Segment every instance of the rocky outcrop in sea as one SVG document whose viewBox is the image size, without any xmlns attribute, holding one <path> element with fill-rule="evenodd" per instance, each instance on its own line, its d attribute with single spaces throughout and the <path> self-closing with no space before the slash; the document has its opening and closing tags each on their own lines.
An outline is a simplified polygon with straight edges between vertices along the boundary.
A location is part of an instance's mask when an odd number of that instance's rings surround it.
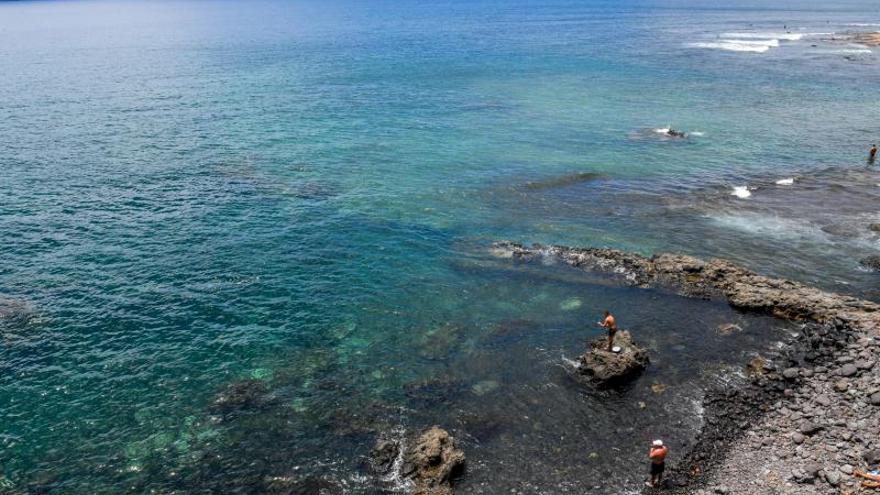
<svg viewBox="0 0 880 495">
<path fill-rule="evenodd" d="M 607 347 L 607 336 L 597 339 L 591 343 L 590 347 L 580 358 L 578 370 L 598 386 L 603 387 L 610 387 L 624 383 L 636 376 L 647 367 L 649 360 L 647 351 L 634 342 L 629 331 L 621 330 L 616 333 L 613 343 L 618 352 L 609 351 Z"/>
</svg>

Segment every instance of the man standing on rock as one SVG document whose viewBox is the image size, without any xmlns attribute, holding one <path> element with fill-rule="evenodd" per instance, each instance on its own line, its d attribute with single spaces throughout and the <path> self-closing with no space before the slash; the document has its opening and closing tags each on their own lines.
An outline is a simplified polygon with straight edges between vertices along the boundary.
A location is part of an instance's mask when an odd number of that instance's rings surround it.
<svg viewBox="0 0 880 495">
<path fill-rule="evenodd" d="M 652 446 L 649 453 L 649 457 L 651 461 L 650 476 L 651 477 L 650 482 L 646 482 L 646 485 L 653 487 L 657 487 L 662 481 L 663 475 L 665 468 L 665 458 L 668 453 L 668 448 L 663 444 L 662 440 L 653 440 Z"/>
<path fill-rule="evenodd" d="M 596 324 L 607 329 L 608 331 L 608 346 L 607 350 L 610 352 L 612 351 L 614 336 L 617 331 L 616 319 L 608 310 L 604 310 L 604 320 Z"/>
</svg>

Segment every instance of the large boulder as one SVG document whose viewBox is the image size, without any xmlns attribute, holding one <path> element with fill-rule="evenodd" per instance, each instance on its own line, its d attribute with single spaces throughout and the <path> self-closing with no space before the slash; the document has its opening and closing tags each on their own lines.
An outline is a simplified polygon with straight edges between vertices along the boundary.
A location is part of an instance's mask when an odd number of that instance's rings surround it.
<svg viewBox="0 0 880 495">
<path fill-rule="evenodd" d="M 636 376 L 647 367 L 649 360 L 647 351 L 633 342 L 631 334 L 627 331 L 622 330 L 615 333 L 614 346 L 620 347 L 620 352 L 607 351 L 607 337 L 603 337 L 592 342 L 588 351 L 580 357 L 579 371 L 600 386 L 612 386 L 620 384 Z"/>
<path fill-rule="evenodd" d="M 458 448 L 454 439 L 447 431 L 437 426 L 433 426 L 425 431 L 417 438 L 406 441 L 380 439 L 372 453 L 372 463 L 377 472 L 385 476 L 399 477 L 411 483 L 413 495 L 453 495 L 452 485 L 464 470 L 465 460 L 464 452 Z M 410 445 L 403 448 L 401 463 L 396 463 L 403 443 Z M 399 465 L 399 473 L 392 472 Z"/>
<path fill-rule="evenodd" d="M 454 438 L 445 430 L 437 426 L 433 426 L 422 434 L 414 446 L 405 453 L 403 475 L 415 481 L 414 495 L 452 495 L 452 482 L 463 472 L 465 460 L 464 452 L 457 447 Z"/>
</svg>

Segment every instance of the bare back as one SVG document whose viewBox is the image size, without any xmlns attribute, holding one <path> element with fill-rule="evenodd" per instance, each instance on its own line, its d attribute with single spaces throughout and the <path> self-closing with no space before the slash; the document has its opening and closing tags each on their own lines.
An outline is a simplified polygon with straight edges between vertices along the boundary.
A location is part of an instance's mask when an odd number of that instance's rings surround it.
<svg viewBox="0 0 880 495">
<path fill-rule="evenodd" d="M 609 314 L 605 319 L 602 326 L 610 330 L 615 331 L 617 330 L 616 321 L 614 317 L 614 316 Z"/>
</svg>

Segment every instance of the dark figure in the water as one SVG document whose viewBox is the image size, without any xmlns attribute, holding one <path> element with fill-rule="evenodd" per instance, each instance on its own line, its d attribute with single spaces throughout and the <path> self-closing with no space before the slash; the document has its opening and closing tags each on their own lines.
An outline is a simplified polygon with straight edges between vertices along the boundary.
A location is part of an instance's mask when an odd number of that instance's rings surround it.
<svg viewBox="0 0 880 495">
<path fill-rule="evenodd" d="M 873 164 L 875 162 L 877 154 L 878 149 L 876 144 L 872 144 L 871 148 L 869 150 L 868 162 L 869 164 Z"/>
<path fill-rule="evenodd" d="M 682 138 L 686 138 L 687 134 L 686 133 L 682 131 L 678 131 L 674 129 L 670 128 L 667 132 L 667 135 L 671 137 Z"/>
</svg>

